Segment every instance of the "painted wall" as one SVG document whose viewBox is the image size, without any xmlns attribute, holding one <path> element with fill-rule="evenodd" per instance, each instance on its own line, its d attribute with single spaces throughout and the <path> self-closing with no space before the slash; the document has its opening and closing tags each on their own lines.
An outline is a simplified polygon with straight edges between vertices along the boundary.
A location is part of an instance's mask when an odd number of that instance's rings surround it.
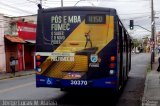
<svg viewBox="0 0 160 106">
<path fill-rule="evenodd" d="M 6 63 L 5 52 L 4 45 L 5 47 L 4 42 L 4 19 L 3 14 L 0 14 L 0 72 L 5 72 L 6 70 Z"/>
<path fill-rule="evenodd" d="M 24 67 L 25 70 L 34 69 L 34 58 L 35 48 L 35 44 L 26 43 L 28 44 L 24 44 L 24 48 L 19 46 L 18 47 L 18 55 L 19 53 L 18 58 L 19 64 L 21 64 L 23 65 L 19 65 L 19 69 L 21 69 L 21 66 L 25 66 Z M 25 39 L 23 40 L 27 40 L 34 41 L 35 43 L 36 35 L 36 24 L 31 23 L 27 22 L 23 22 L 19 21 L 16 26 L 17 26 L 18 35 L 19 37 Z M 25 59 L 24 60 L 24 61 L 21 60 Z M 24 56 L 23 54 L 24 52 Z M 24 49 L 21 49 L 22 48 Z M 20 55 L 21 54 L 23 55 Z M 23 57 L 25 58 L 22 58 Z"/>
</svg>

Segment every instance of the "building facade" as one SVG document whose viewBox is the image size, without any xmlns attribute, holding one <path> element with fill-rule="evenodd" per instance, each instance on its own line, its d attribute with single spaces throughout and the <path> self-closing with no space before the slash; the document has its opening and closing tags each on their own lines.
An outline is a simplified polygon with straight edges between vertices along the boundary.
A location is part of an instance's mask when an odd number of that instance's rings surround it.
<svg viewBox="0 0 160 106">
<path fill-rule="evenodd" d="M 4 17 L 3 18 L 2 23 L 3 21 L 3 30 L 1 27 L 0 32 L 0 50 L 1 48 L 0 59 L 1 57 L 0 63 L 0 71 L 2 71 L 11 72 L 10 65 L 10 58 L 13 57 L 17 60 L 16 69 L 16 71 L 20 71 L 34 69 L 35 64 L 34 61 L 35 42 L 36 32 L 36 15 L 31 15 L 33 16 L 14 17 L 10 17 L 2 16 L 1 15 L 0 19 L 1 20 L 1 17 Z M 2 58 L 3 56 L 3 61 L 1 61 L 2 60 L 1 56 Z M 1 22 L 0 25 L 2 24 Z"/>
<path fill-rule="evenodd" d="M 0 72 L 5 72 L 6 70 L 6 66 L 5 62 L 6 64 L 5 54 L 5 50 L 4 47 L 5 49 L 4 40 L 4 27 L 5 29 L 4 24 L 4 18 L 3 14 L 0 14 Z"/>
</svg>

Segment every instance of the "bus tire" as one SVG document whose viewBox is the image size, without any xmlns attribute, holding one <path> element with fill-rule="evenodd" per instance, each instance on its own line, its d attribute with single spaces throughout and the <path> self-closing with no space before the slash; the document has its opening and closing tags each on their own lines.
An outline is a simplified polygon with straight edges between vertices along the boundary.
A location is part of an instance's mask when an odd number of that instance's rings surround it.
<svg viewBox="0 0 160 106">
<path fill-rule="evenodd" d="M 65 91 L 67 89 L 63 88 L 60 88 L 60 91 Z"/>
</svg>

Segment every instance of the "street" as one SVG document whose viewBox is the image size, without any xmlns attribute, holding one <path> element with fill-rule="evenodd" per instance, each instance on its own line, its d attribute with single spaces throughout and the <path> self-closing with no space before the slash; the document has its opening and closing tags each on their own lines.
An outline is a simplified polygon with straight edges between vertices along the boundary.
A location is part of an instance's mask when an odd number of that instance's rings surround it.
<svg viewBox="0 0 160 106">
<path fill-rule="evenodd" d="M 78 105 L 82 106 L 95 105 L 99 106 L 103 104 L 106 106 L 140 106 L 143 93 L 144 89 L 144 85 L 146 73 L 147 68 L 150 62 L 150 54 L 142 53 L 138 54 L 133 54 L 132 57 L 132 66 L 131 70 L 129 74 L 129 79 L 125 86 L 124 90 L 116 102 L 114 99 L 109 96 L 111 95 L 106 95 L 100 92 L 94 92 L 90 93 L 84 92 L 79 92 L 73 93 L 62 91 L 56 88 L 36 88 L 35 85 L 35 75 L 26 76 L 15 78 L 3 80 L 0 81 L 0 100 L 52 100 L 57 101 L 58 105 L 63 106 L 61 105 L 67 106 L 65 105 L 74 106 L 78 106 Z"/>
<path fill-rule="evenodd" d="M 141 106 L 141 102 L 143 94 L 144 89 L 145 79 L 147 72 L 146 73 L 147 69 L 147 68 L 150 63 L 150 54 L 141 53 L 139 54 L 132 55 L 132 66 L 131 70 L 129 74 L 129 79 L 121 96 L 118 102 L 117 106 Z"/>
</svg>

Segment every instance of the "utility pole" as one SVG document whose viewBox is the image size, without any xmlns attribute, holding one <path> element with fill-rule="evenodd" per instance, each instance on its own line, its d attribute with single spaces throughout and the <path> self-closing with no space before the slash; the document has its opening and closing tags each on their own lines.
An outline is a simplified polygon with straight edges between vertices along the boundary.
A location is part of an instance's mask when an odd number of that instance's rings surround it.
<svg viewBox="0 0 160 106">
<path fill-rule="evenodd" d="M 63 0 L 61 0 L 61 7 L 63 7 Z"/>
<path fill-rule="evenodd" d="M 42 7 L 42 0 L 40 0 L 40 3 Z"/>
<path fill-rule="evenodd" d="M 154 61 L 155 63 L 155 35 L 154 37 L 155 31 L 155 26 L 154 13 L 154 8 L 153 3 L 154 5 L 153 0 L 151 0 L 151 37 L 152 47 L 151 51 L 152 49 L 151 54 L 151 66 Z"/>
</svg>

